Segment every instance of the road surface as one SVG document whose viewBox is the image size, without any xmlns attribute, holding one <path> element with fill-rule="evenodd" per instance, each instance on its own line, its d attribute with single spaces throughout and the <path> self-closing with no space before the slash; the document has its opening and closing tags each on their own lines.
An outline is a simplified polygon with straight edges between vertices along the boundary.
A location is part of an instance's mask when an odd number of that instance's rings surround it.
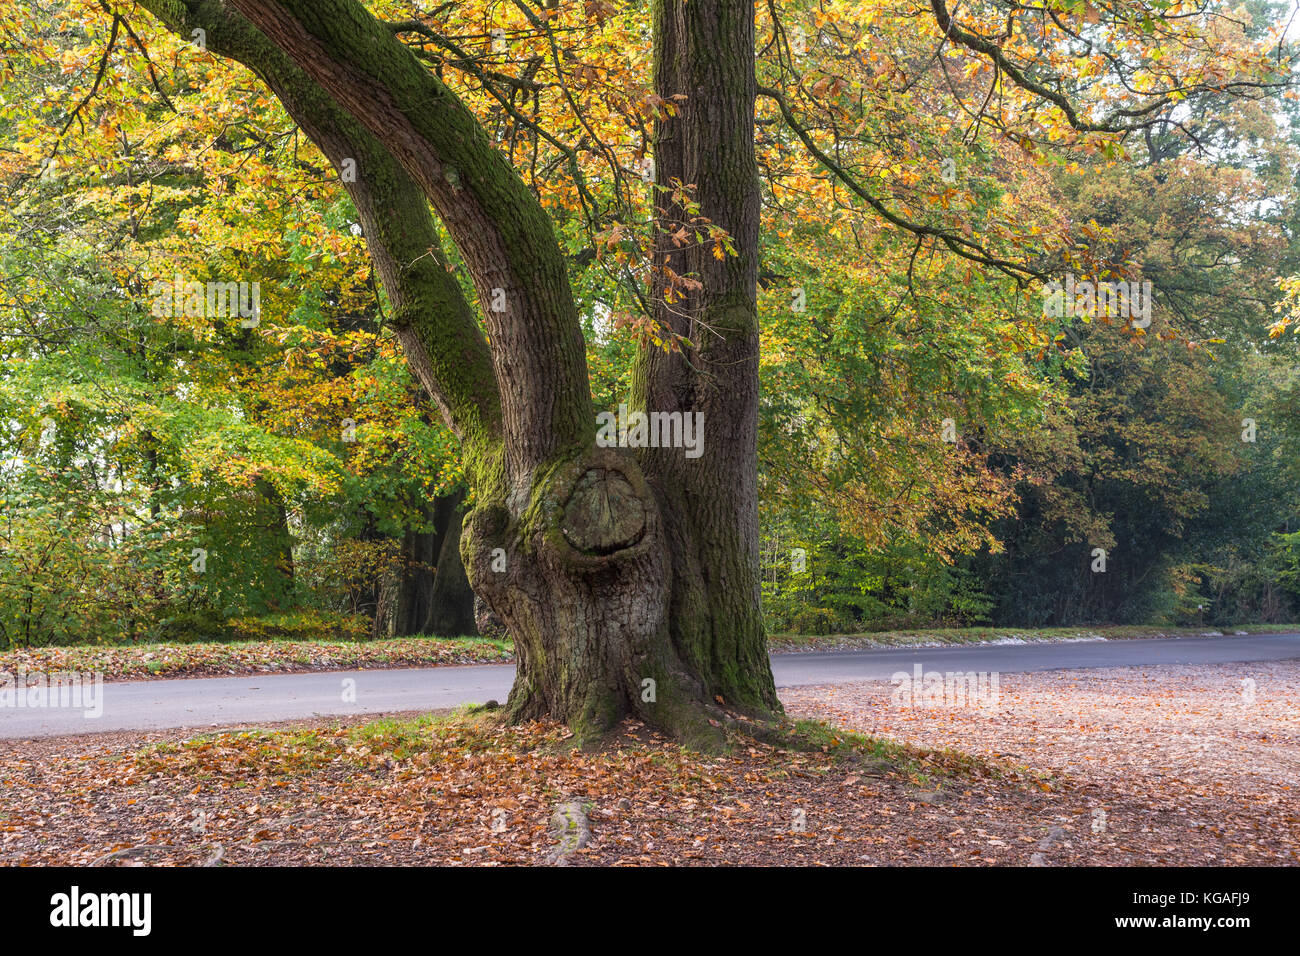
<svg viewBox="0 0 1300 956">
<path fill-rule="evenodd" d="M 0 740 L 138 730 L 152 730 L 257 724 L 327 716 L 438 709 L 507 698 L 513 678 L 513 665 L 465 666 L 104 683 L 101 715 L 92 718 L 83 709 L 0 706 Z M 888 679 L 896 672 L 911 672 L 917 663 L 926 671 L 977 671 L 1005 673 L 1150 665 L 1196 664 L 1300 659 L 1300 634 L 1243 636 L 878 649 L 843 652 L 813 652 L 773 655 L 772 662 L 777 688 Z"/>
</svg>

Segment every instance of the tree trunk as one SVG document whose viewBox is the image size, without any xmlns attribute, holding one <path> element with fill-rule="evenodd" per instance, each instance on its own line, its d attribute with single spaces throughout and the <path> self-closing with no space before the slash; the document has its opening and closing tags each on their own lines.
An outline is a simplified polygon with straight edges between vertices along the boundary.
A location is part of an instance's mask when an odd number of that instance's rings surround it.
<svg viewBox="0 0 1300 956">
<path fill-rule="evenodd" d="M 434 577 L 436 554 L 433 546 L 434 532 L 423 532 L 407 529 L 403 536 L 401 548 L 401 577 L 389 631 L 392 637 L 407 637 L 422 633 L 423 622 L 427 618 Z"/>
<path fill-rule="evenodd" d="M 438 541 L 437 563 L 428 613 L 422 627 L 423 633 L 451 637 L 477 634 L 474 605 L 475 597 L 461 559 L 460 544 L 462 529 L 464 493 L 457 494 L 438 499 L 438 504 L 446 518 L 437 517 L 443 530 Z"/>
<path fill-rule="evenodd" d="M 256 489 L 264 504 L 257 510 L 269 519 L 267 533 L 274 551 L 274 582 L 269 591 L 271 595 L 270 606 L 277 610 L 290 605 L 294 588 L 295 571 L 292 548 L 293 536 L 288 521 L 288 512 L 283 498 L 279 492 L 269 481 L 259 478 L 256 482 Z"/>
<path fill-rule="evenodd" d="M 394 638 L 423 634 L 452 637 L 475 634 L 474 597 L 461 561 L 459 550 L 464 492 L 435 497 L 429 517 L 434 529 L 429 532 L 406 531 L 402 545 L 402 575 L 390 630 Z"/>
<path fill-rule="evenodd" d="M 739 255 L 718 261 L 706 245 L 682 253 L 665 237 L 690 217 L 681 209 L 668 209 L 656 262 L 669 261 L 674 273 L 698 276 L 704 287 L 668 309 L 660 288 L 660 323 L 700 345 L 675 354 L 644 348 L 636 370 L 632 409 L 703 414 L 703 454 L 689 458 L 682 448 L 643 449 L 636 460 L 612 449 L 586 449 L 560 464 L 532 494 L 528 508 L 477 511 L 466 559 L 473 581 L 516 639 L 519 674 L 508 705 L 514 718 L 561 715 L 579 732 L 601 730 L 628 712 L 698 743 L 708 739 L 719 718 L 711 703 L 763 719 L 779 712 L 761 615 L 757 494 L 758 331 L 756 299 L 760 193 L 753 148 L 755 87 L 752 7 L 736 0 L 665 0 L 656 5 L 656 91 L 662 98 L 686 94 L 680 113 L 657 124 L 655 148 L 657 183 L 693 183 L 700 213 L 729 231 Z M 500 547 L 512 560 L 495 572 L 487 558 L 492 547 Z"/>
<path fill-rule="evenodd" d="M 678 247 L 667 237 L 692 215 L 671 203 L 661 219 L 656 260 L 680 275 L 694 275 L 702 286 L 679 291 L 670 309 L 660 286 L 656 321 L 694 343 L 677 352 L 643 348 L 634 383 L 634 404 L 651 410 L 695 412 L 704 416 L 704 454 L 690 459 L 675 449 L 648 449 L 642 454 L 648 477 L 660 491 L 674 536 L 673 642 L 714 693 L 740 705 L 779 710 L 768 659 L 761 605 L 757 476 L 759 333 L 756 301 L 761 193 L 754 147 L 754 25 L 752 5 L 738 0 L 659 0 L 655 5 L 655 86 L 660 97 L 687 96 L 679 113 L 655 124 L 656 183 L 667 188 L 675 181 L 691 186 L 701 215 L 726 229 L 737 253 L 718 260 L 707 242 Z"/>
</svg>

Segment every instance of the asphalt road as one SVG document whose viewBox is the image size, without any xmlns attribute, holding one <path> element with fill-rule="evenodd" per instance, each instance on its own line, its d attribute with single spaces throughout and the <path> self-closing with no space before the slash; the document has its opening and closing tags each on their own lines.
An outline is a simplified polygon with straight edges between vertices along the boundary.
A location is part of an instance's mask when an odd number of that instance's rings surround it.
<svg viewBox="0 0 1300 956">
<path fill-rule="evenodd" d="M 494 699 L 505 701 L 515 673 L 511 664 L 449 667 L 103 683 L 101 714 L 96 717 L 74 707 L 42 708 L 0 706 L 0 740 L 112 732 L 257 724 L 316 717 L 447 708 Z M 881 649 L 845 652 L 816 652 L 774 655 L 772 661 L 777 687 L 886 680 L 899 671 L 911 672 L 918 663 L 926 671 L 979 671 L 1004 673 L 1149 665 L 1196 664 L 1300 659 L 1300 634 L 1196 638 Z"/>
</svg>

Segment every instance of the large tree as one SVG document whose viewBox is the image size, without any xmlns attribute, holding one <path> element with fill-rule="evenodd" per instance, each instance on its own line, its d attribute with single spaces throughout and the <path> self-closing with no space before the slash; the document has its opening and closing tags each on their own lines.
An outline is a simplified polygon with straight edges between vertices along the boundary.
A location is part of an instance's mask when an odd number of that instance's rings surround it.
<svg viewBox="0 0 1300 956">
<path fill-rule="evenodd" d="M 703 454 L 688 458 L 686 448 L 623 449 L 598 446 L 582 333 L 562 251 L 541 204 L 455 94 L 385 25 L 355 0 L 243 2 L 145 0 L 144 6 L 184 37 L 199 29 L 209 50 L 245 63 L 262 78 L 337 168 L 356 167 L 356 178 L 345 177 L 411 366 L 463 443 L 475 505 L 463 524 L 462 556 L 474 588 L 507 626 L 517 646 L 518 676 L 507 707 L 514 718 L 555 716 L 583 735 L 599 734 L 630 713 L 688 739 L 707 740 L 738 714 L 766 719 L 780 710 L 767 660 L 759 603 L 756 481 L 758 176 L 754 156 L 754 23 L 747 2 L 668 3 L 656 9 L 658 87 L 690 97 L 684 108 L 664 113 L 655 131 L 658 184 L 689 183 L 695 188 L 661 211 L 669 222 L 702 217 L 729 235 L 735 254 L 716 259 L 705 245 L 663 248 L 677 275 L 697 277 L 675 300 L 663 324 L 698 345 L 689 351 L 644 355 L 637 371 L 634 403 L 643 410 L 703 414 Z M 488 335 L 445 265 L 430 205 L 445 226 L 474 281 Z"/>
<path fill-rule="evenodd" d="M 993 247 L 982 245 L 958 210 L 930 215 L 872 173 L 880 158 L 846 111 L 872 102 L 835 71 L 859 70 L 857 88 L 888 93 L 887 116 L 913 85 L 908 73 L 945 78 L 958 99 L 984 97 L 978 119 L 1031 149 L 1030 135 L 1114 137 L 1168 117 L 1180 98 L 1205 87 L 1239 88 L 1243 80 L 1205 71 L 1192 41 L 1181 46 L 1190 78 L 1162 68 L 1139 75 L 1133 103 L 1111 93 L 1097 111 L 1079 110 L 1069 98 L 1076 88 L 1044 74 L 1094 57 L 1057 55 L 1058 47 L 1098 43 L 1095 70 L 1128 68 L 1145 35 L 1159 43 L 1168 33 L 1159 3 L 1115 2 L 1102 28 L 1095 7 L 1069 11 L 999 3 L 983 4 L 961 25 L 940 0 L 914 12 L 927 18 L 943 59 L 902 65 L 903 91 L 890 90 L 894 72 L 877 70 L 856 39 L 849 53 L 828 56 L 824 79 L 805 87 L 794 59 L 820 54 L 823 35 L 793 43 L 771 6 L 775 70 L 761 89 L 756 82 L 754 4 L 749 0 L 655 0 L 652 13 L 654 86 L 660 108 L 653 129 L 656 236 L 648 270 L 652 318 L 676 348 L 644 347 L 634 370 L 630 406 L 637 411 L 703 416 L 703 454 L 678 447 L 619 449 L 599 445 L 582 329 L 565 257 L 545 208 L 472 112 L 399 34 L 438 35 L 425 20 L 385 24 L 356 0 L 145 0 L 141 4 L 183 37 L 199 29 L 208 48 L 254 69 L 336 167 L 358 172 L 343 179 L 357 210 L 411 367 L 463 444 L 474 505 L 464 521 L 461 551 L 472 586 L 505 624 L 517 645 L 518 676 L 507 707 L 511 718 L 557 716 L 583 736 L 599 734 L 630 713 L 688 740 L 707 741 L 738 717 L 765 719 L 780 711 L 767 659 L 759 602 L 757 495 L 759 180 L 755 156 L 755 101 L 760 88 L 791 135 L 850 194 L 922 246 L 937 247 L 1020 282 L 1043 275 L 1044 258 L 1029 266 L 1006 232 Z M 487 333 L 445 263 L 431 206 L 472 278 Z M 976 67 L 954 82 L 945 71 L 955 51 Z M 545 36 L 548 11 L 515 3 Z M 1130 34 L 1108 61 L 1103 33 Z M 993 77 L 987 94 L 969 81 L 981 68 Z M 1032 125 L 1038 106 L 1055 117 L 1046 127 Z M 691 241 L 701 228 L 715 241 Z"/>
</svg>

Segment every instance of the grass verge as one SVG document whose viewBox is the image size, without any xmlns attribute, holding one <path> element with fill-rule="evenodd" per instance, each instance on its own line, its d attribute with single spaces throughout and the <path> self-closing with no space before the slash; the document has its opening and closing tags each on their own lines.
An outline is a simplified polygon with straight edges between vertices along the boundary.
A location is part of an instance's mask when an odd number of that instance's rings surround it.
<svg viewBox="0 0 1300 956">
<path fill-rule="evenodd" d="M 417 637 L 359 642 L 282 640 L 176 644 L 82 645 L 21 649 L 0 653 L 0 670 L 50 673 L 72 671 L 103 673 L 105 680 L 130 680 L 152 678 L 209 677 L 250 674 L 413 667 L 504 662 L 513 659 L 509 642 L 485 638 L 439 638 Z"/>
<path fill-rule="evenodd" d="M 860 649 L 889 646 L 934 646 L 991 643 L 1024 643 L 1103 639 L 1110 640 L 1288 633 L 1300 632 L 1300 624 L 1268 624 L 1264 625 L 1242 625 L 1222 630 L 1206 627 L 1171 627 L 1155 625 L 1123 625 L 1088 627 L 1061 627 L 1032 629 L 981 627 L 953 629 L 917 629 L 841 635 L 804 635 L 784 634 L 772 635 L 769 640 L 769 648 L 776 653 L 788 652 Z"/>
</svg>

